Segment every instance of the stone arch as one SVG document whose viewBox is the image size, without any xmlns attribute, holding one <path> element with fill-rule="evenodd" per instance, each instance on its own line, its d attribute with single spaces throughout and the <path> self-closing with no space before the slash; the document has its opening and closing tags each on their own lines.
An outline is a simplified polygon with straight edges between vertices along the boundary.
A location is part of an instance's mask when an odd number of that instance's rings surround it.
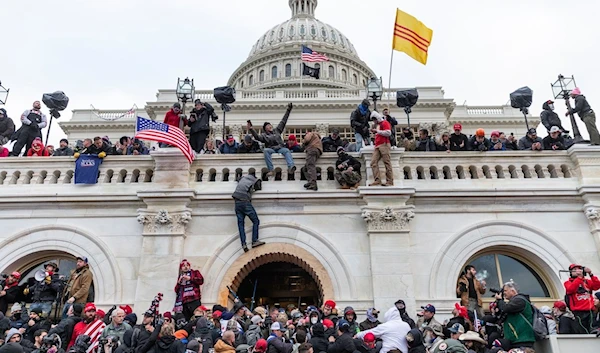
<svg viewBox="0 0 600 353">
<path fill-rule="evenodd" d="M 256 249 L 252 253 L 248 252 L 239 257 L 231 265 L 223 278 L 218 298 L 218 304 L 227 305 L 229 292 L 226 286 L 230 285 L 233 291 L 237 291 L 243 279 L 253 270 L 265 264 L 281 261 L 291 263 L 299 266 L 308 272 L 318 285 L 320 292 L 324 298 L 334 298 L 332 282 L 325 268 L 314 256 L 304 249 L 292 244 L 280 243 L 269 243 Z"/>
<path fill-rule="evenodd" d="M 0 247 L 5 255 L 0 261 L 0 268 L 3 272 L 15 270 L 22 267 L 34 259 L 41 259 L 50 254 L 64 253 L 76 256 L 87 256 L 94 277 L 95 291 L 95 302 L 101 305 L 105 303 L 109 304 L 121 302 L 122 293 L 121 274 L 112 254 L 107 246 L 96 237 L 78 228 L 65 225 L 47 225 L 45 226 L 35 227 L 24 230 L 6 239 L 0 243 Z"/>
<path fill-rule="evenodd" d="M 543 271 L 543 277 L 549 281 L 547 285 L 550 291 L 558 292 L 557 288 L 562 288 L 562 283 L 558 274 L 560 270 L 567 268 L 575 260 L 562 245 L 543 232 L 530 226 L 518 222 L 508 221 L 494 221 L 475 224 L 459 232 L 446 242 L 434 262 L 430 276 L 430 297 L 440 299 L 455 299 L 455 289 L 457 276 L 462 270 L 464 265 L 476 254 L 490 248 L 509 248 L 511 252 L 526 257 L 530 262 Z"/>
<path fill-rule="evenodd" d="M 293 256 L 309 265 L 316 278 L 314 279 L 321 285 L 324 298 L 338 300 L 351 300 L 356 298 L 354 281 L 348 266 L 333 244 L 318 233 L 304 226 L 292 222 L 286 223 L 265 223 L 260 225 L 260 239 L 266 244 L 245 254 L 239 242 L 239 234 L 237 233 L 229 237 L 207 262 L 203 268 L 202 273 L 208 274 L 203 289 L 203 302 L 227 304 L 227 290 L 225 286 L 231 285 L 238 274 L 255 259 L 267 254 L 280 254 L 276 256 Z M 246 228 L 247 234 L 251 234 L 251 228 Z"/>
</svg>

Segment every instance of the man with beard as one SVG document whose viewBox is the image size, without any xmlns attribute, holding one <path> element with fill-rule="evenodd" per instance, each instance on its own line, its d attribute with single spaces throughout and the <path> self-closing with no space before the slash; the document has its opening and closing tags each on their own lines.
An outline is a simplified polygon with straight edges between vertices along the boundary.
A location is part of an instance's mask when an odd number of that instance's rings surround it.
<svg viewBox="0 0 600 353">
<path fill-rule="evenodd" d="M 6 313 L 8 308 L 9 303 L 14 303 L 19 293 L 20 289 L 18 286 L 19 281 L 21 277 L 20 273 L 15 271 L 6 278 L 4 288 L 0 288 L 0 312 Z"/>
<path fill-rule="evenodd" d="M 68 298 L 63 311 L 63 319 L 66 318 L 69 307 L 74 303 L 85 304 L 88 298 L 90 289 L 93 279 L 93 274 L 89 268 L 88 259 L 85 257 L 81 256 L 76 258 L 76 268 L 71 271 L 70 277 L 65 289 L 64 298 Z"/>
<path fill-rule="evenodd" d="M 145 345 L 148 340 L 153 332 L 154 332 L 154 328 L 153 324 L 154 320 L 154 315 L 153 311 L 149 310 L 144 313 L 142 324 L 134 326 L 133 331 L 131 342 L 132 348 L 136 349 Z"/>
<path fill-rule="evenodd" d="M 77 339 L 80 335 L 85 335 L 89 336 L 91 340 L 88 352 L 94 350 L 98 345 L 98 341 L 103 331 L 106 326 L 102 321 L 96 318 L 96 313 L 97 309 L 93 303 L 87 303 L 84 309 L 84 316 L 83 320 L 75 325 L 73 331 L 67 350 L 71 348 L 75 343 Z"/>
<path fill-rule="evenodd" d="M 323 316 L 322 318 L 331 320 L 334 324 L 334 325 L 337 323 L 338 319 L 337 315 L 333 313 L 334 308 L 335 310 L 336 303 L 332 300 L 327 300 L 324 304 L 322 308 Z"/>
<path fill-rule="evenodd" d="M 42 312 L 42 308 L 35 308 L 30 311 L 29 316 L 29 320 L 25 326 L 25 333 L 23 334 L 23 338 L 31 342 L 35 342 L 35 335 L 36 331 L 43 329 L 47 332 L 50 328 L 50 322 L 46 320 L 43 320 L 41 316 Z"/>
<path fill-rule="evenodd" d="M 49 334 L 57 334 L 61 339 L 61 349 L 66 350 L 72 336 L 75 325 L 83 320 L 81 316 L 84 306 L 81 304 L 73 304 L 68 310 L 66 319 L 62 320 L 53 328 L 49 332 Z"/>
<path fill-rule="evenodd" d="M 417 327 L 413 319 L 407 314 L 406 310 L 406 306 L 405 302 L 401 299 L 399 299 L 399 300 L 395 302 L 395 305 L 398 310 L 400 314 L 401 319 L 409 325 L 411 329 L 413 329 Z"/>
<path fill-rule="evenodd" d="M 19 156 L 24 146 L 26 147 L 26 151 L 30 149 L 33 141 L 36 137 L 41 139 L 42 137 L 41 130 L 47 126 L 47 116 L 41 112 L 41 104 L 39 101 L 35 101 L 31 110 L 25 110 L 21 116 L 22 127 L 17 131 L 18 137 L 13 149 L 12 154 L 14 156 Z"/>
<path fill-rule="evenodd" d="M 57 299 L 57 294 L 61 289 L 61 284 L 58 273 L 59 269 L 57 264 L 53 262 L 50 262 L 44 265 L 45 269 L 45 276 L 43 280 L 36 282 L 33 288 L 33 302 L 30 307 L 31 310 L 40 308 L 44 317 L 48 317 L 52 309 L 52 303 Z"/>
<path fill-rule="evenodd" d="M 200 286 L 204 283 L 204 279 L 200 271 L 191 269 L 191 263 L 185 259 L 180 262 L 179 278 L 174 290 L 177 296 L 173 312 L 178 313 L 183 313 L 187 322 L 193 315 L 195 309 L 201 305 L 201 293 Z"/>
</svg>

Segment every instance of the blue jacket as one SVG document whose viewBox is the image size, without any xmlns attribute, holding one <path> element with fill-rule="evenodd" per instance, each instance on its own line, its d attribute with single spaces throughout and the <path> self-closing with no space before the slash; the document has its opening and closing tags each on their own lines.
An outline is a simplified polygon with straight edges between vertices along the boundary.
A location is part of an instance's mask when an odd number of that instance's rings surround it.
<svg viewBox="0 0 600 353">
<path fill-rule="evenodd" d="M 238 143 L 234 141 L 234 144 L 231 146 L 226 142 L 221 145 L 219 149 L 220 149 L 221 154 L 234 154 L 238 153 L 238 149 L 239 145 Z"/>
</svg>

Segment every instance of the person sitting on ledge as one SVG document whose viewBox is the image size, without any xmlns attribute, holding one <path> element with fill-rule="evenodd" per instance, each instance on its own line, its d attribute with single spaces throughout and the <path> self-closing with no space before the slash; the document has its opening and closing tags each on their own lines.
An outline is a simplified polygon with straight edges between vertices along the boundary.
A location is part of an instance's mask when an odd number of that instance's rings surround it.
<svg viewBox="0 0 600 353">
<path fill-rule="evenodd" d="M 250 134 L 246 134 L 244 138 L 243 143 L 239 144 L 239 146 L 237 150 L 237 153 L 260 153 L 262 152 L 260 148 L 260 146 L 258 142 L 253 140 L 252 136 Z"/>
<path fill-rule="evenodd" d="M 288 174 L 293 175 L 296 170 L 291 152 L 285 145 L 281 135 L 284 131 L 290 114 L 293 108 L 293 104 L 289 103 L 286 111 L 282 119 L 275 129 L 270 122 L 265 122 L 263 125 L 263 132 L 259 135 L 253 128 L 252 122 L 248 121 L 247 127 L 249 131 L 255 139 L 265 144 L 264 153 L 265 160 L 268 170 L 267 177 L 272 177 L 274 174 L 274 167 L 272 163 L 272 153 L 280 153 L 285 157 L 288 168 Z"/>
</svg>

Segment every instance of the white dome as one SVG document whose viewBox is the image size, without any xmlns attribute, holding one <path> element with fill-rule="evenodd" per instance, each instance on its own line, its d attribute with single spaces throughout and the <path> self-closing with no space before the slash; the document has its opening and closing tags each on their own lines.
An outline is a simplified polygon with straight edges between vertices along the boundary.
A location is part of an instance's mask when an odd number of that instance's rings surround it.
<svg viewBox="0 0 600 353">
<path fill-rule="evenodd" d="M 246 61 L 231 75 L 228 84 L 240 89 L 258 89 L 296 87 L 302 82 L 305 87 L 349 88 L 363 88 L 368 79 L 375 76 L 374 72 L 360 59 L 352 43 L 337 29 L 315 18 L 314 13 L 317 6 L 317 0 L 289 0 L 289 5 L 292 11 L 292 18 L 273 27 L 257 40 L 253 46 Z M 319 80 L 302 75 L 302 63 L 300 55 L 302 45 L 306 45 L 312 49 L 327 56 L 330 61 L 319 63 L 308 64 L 321 69 Z"/>
</svg>

